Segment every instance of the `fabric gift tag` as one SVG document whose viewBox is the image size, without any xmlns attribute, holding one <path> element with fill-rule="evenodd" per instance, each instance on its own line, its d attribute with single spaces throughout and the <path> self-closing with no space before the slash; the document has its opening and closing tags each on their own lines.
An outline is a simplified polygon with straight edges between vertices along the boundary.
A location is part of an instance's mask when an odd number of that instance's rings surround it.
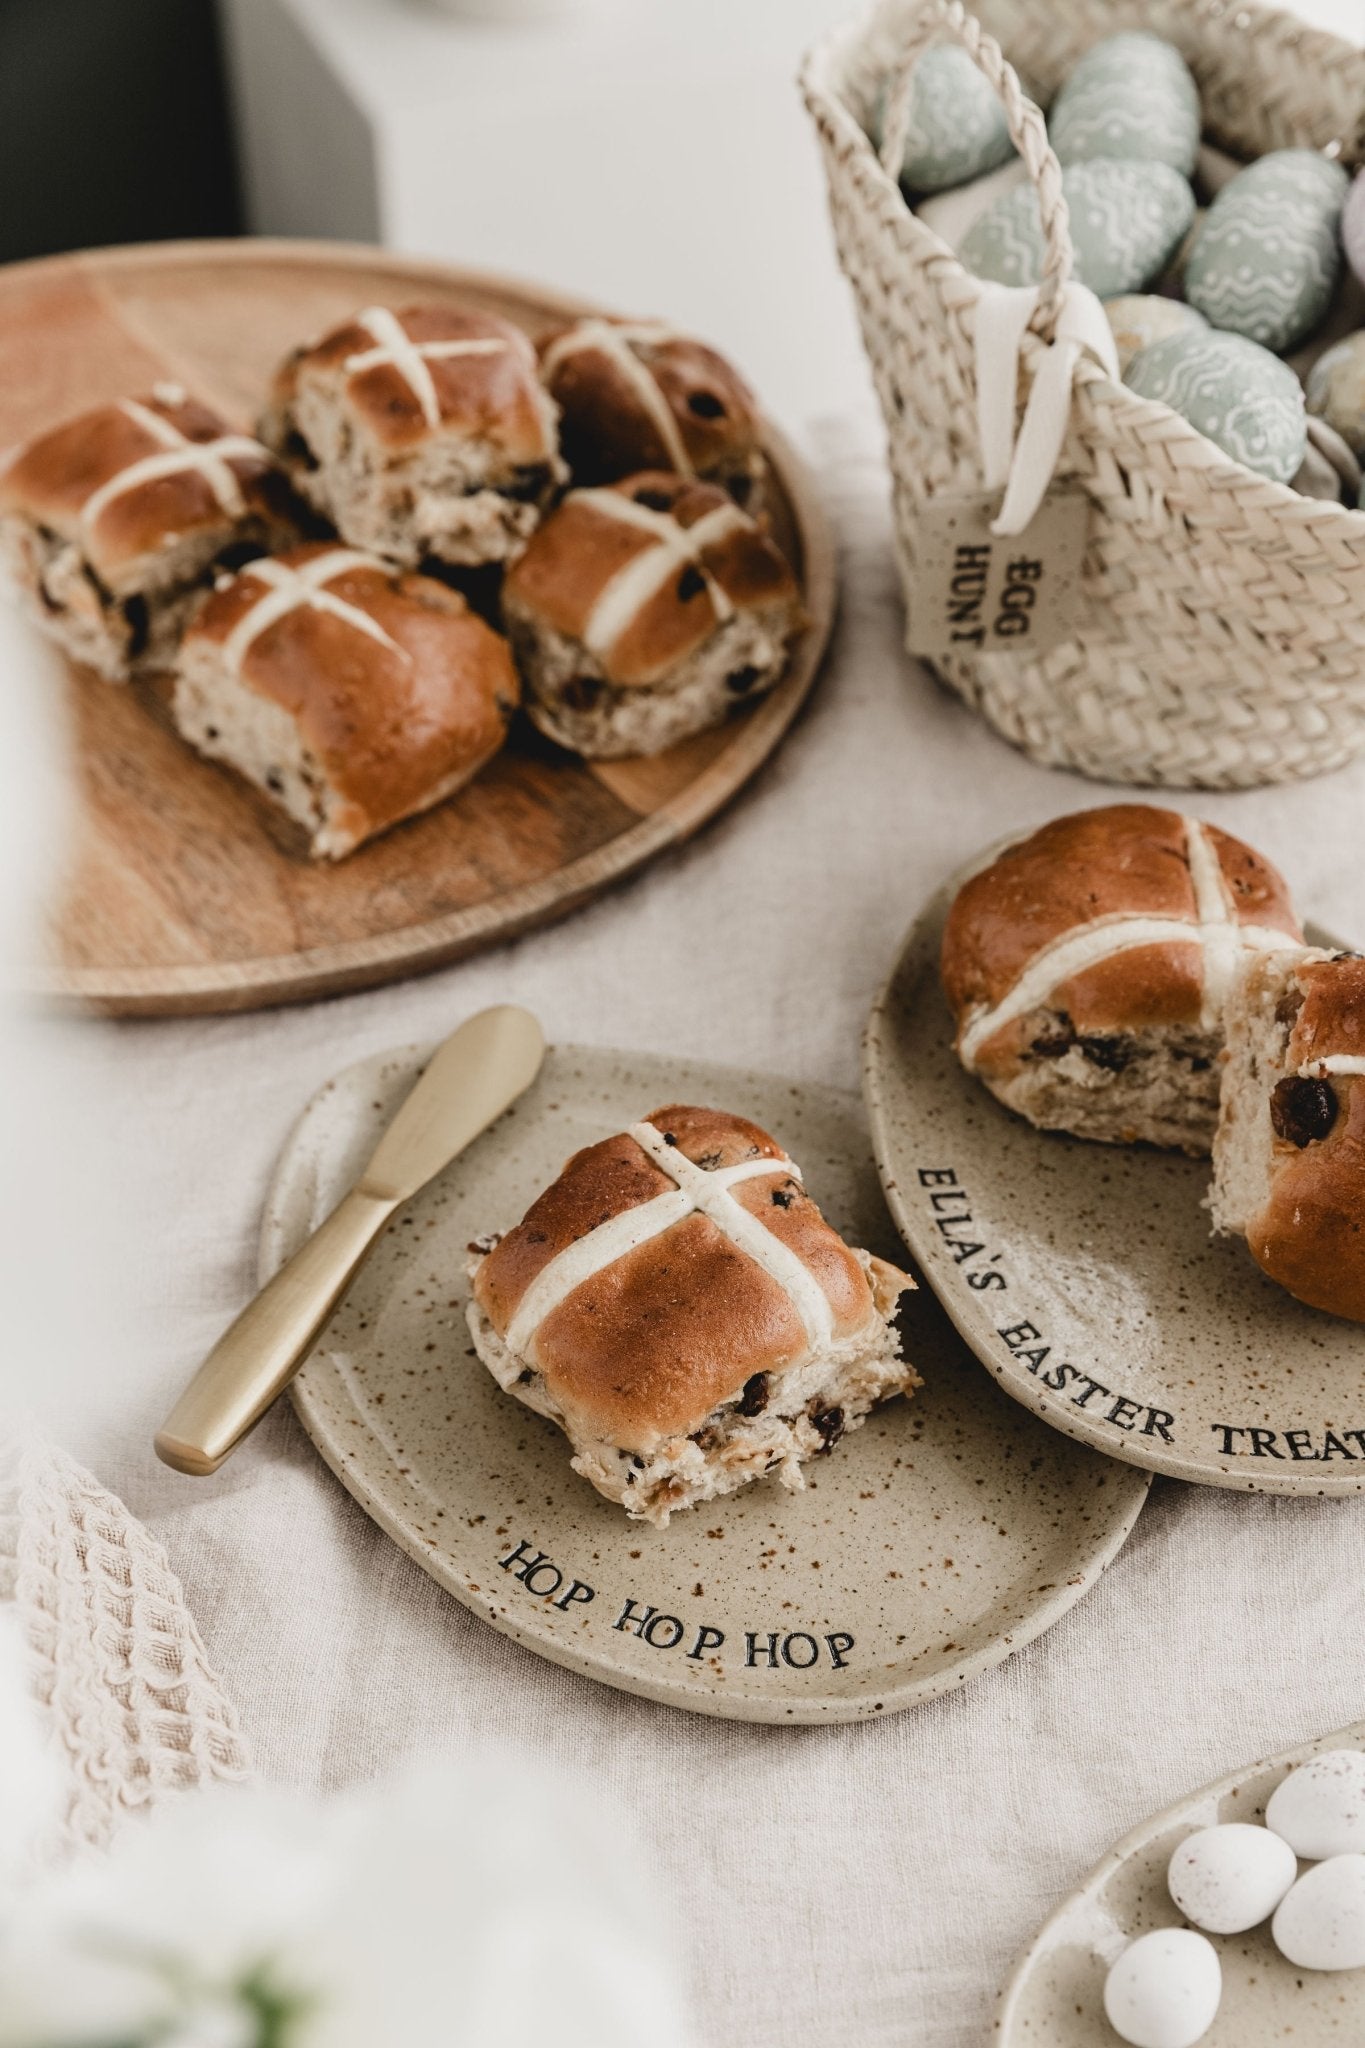
<svg viewBox="0 0 1365 2048">
<path fill-rule="evenodd" d="M 914 568 L 907 634 L 908 649 L 923 655 L 1041 652 L 1074 636 L 1086 622 L 1091 608 L 1082 578 L 1093 504 L 1082 486 L 1053 480 L 1069 418 L 1074 371 L 1082 355 L 1088 355 L 1117 380 L 1117 360 L 1107 319 L 1095 295 L 1073 282 L 1066 289 L 1054 336 L 1034 375 L 1017 441 L 1015 419 L 1020 352 L 1037 299 L 1037 288 L 984 287 L 975 311 L 975 376 L 983 485 L 978 491 L 941 493 L 920 503 L 914 514 Z"/>
</svg>

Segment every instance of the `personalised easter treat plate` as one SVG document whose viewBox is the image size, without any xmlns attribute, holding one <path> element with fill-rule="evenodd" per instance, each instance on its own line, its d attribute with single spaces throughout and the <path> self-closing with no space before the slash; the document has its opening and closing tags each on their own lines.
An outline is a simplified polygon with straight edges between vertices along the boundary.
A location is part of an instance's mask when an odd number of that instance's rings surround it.
<svg viewBox="0 0 1365 2048">
<path fill-rule="evenodd" d="M 1050 1917 L 1016 1965 L 1000 2001 L 993 2037 L 999 2048 L 1094 2048 L 1097 2043 L 1120 2041 L 1104 2017 L 1103 1992 L 1108 1969 L 1131 1941 L 1155 1929 L 1186 1925 L 1166 1886 L 1171 1853 L 1195 1830 L 1226 1823 L 1261 1824 L 1269 1798 L 1292 1769 L 1329 1750 L 1365 1748 L 1364 1721 L 1229 1775 L 1145 1821 L 1118 1843 Z M 1210 1936 L 1221 1968 L 1222 1989 L 1215 2017 L 1199 2048 L 1269 2048 L 1270 2043 L 1347 2044 L 1365 2038 L 1365 1969 L 1319 1970 L 1293 1965 L 1276 1949 L 1268 1920 L 1243 1934 Z"/>
<path fill-rule="evenodd" d="M 1054 1428 L 1132 1466 L 1221 1487 L 1288 1494 L 1348 1494 L 1365 1490 L 1365 1345 L 1360 1328 L 1301 1305 L 1262 1274 L 1240 1240 L 1212 1239 L 1206 1209 L 1209 1162 L 1144 1147 L 1111 1146 L 1038 1131 L 998 1103 L 956 1059 L 952 1018 L 939 980 L 939 953 L 948 908 L 964 881 L 1003 849 L 996 845 L 950 879 L 922 910 L 870 1015 L 864 1046 L 864 1094 L 887 1201 L 918 1266 L 972 1350 L 1005 1391 Z M 1310 926 L 1313 943 L 1338 943 Z"/>
<path fill-rule="evenodd" d="M 800 1494 L 763 1480 L 728 1498 L 676 1514 L 665 1530 L 631 1521 L 570 1469 L 568 1443 L 552 1424 L 504 1395 L 473 1351 L 465 1320 L 467 1244 L 485 1232 L 509 1228 L 576 1149 L 608 1135 L 661 1102 L 687 1100 L 736 1110 L 773 1131 L 802 1165 L 809 1189 L 849 1240 L 897 1256 L 856 1096 L 727 1068 L 612 1051 L 555 1047 L 529 1092 L 401 1213 L 376 1248 L 294 1384 L 294 1405 L 328 1465 L 394 1540 L 459 1599 L 527 1648 L 602 1682 L 695 1711 L 747 1720 L 808 1722 L 880 1716 L 955 1687 L 1037 1636 L 1084 1595 L 1125 1540 L 1144 1502 L 1148 1480 L 1043 1427 L 984 1378 L 928 1289 L 906 1299 L 904 1343 L 925 1384 L 912 1401 L 893 1401 L 818 1463 Z M 339 1199 L 430 1050 L 411 1047 L 349 1067 L 315 1096 L 285 1146 L 266 1206 L 260 1276 L 266 1280 Z"/>
</svg>

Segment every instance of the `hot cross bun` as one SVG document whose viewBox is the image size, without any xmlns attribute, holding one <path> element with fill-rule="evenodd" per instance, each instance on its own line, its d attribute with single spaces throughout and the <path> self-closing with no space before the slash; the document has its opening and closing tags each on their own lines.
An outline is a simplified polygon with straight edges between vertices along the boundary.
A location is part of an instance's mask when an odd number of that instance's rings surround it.
<svg viewBox="0 0 1365 2048">
<path fill-rule="evenodd" d="M 1262 855 L 1216 828 L 1151 805 L 1121 804 L 1058 818 L 1001 854 L 960 889 L 947 919 L 942 946 L 942 979 L 956 1022 L 958 1056 L 998 1098 L 1039 1126 L 1112 1142 L 1145 1142 L 1206 1154 L 1215 1131 L 1226 1009 L 1242 961 L 1260 951 L 1293 953 L 1304 943 L 1284 882 Z"/>
<path fill-rule="evenodd" d="M 218 415 L 173 384 L 161 384 L 144 396 L 94 408 L 26 442 L 0 466 L 0 542 L 38 623 L 70 654 L 115 681 L 135 670 L 167 666 L 208 571 L 235 550 L 248 555 L 297 538 L 293 498 L 269 452 L 257 441 L 232 431 Z"/>
<path fill-rule="evenodd" d="M 477 1351 L 504 1391 L 557 1422 L 573 1445 L 573 1468 L 633 1516 L 664 1525 L 674 1510 L 727 1493 L 770 1472 L 791 1488 L 802 1486 L 801 1461 L 829 1450 L 877 1404 L 920 1383 L 900 1354 L 893 1319 L 908 1277 L 870 1254 L 847 1246 L 806 1192 L 799 1169 L 772 1137 L 742 1116 L 675 1104 L 574 1155 L 514 1230 L 472 1247 L 470 1325 Z"/>
<path fill-rule="evenodd" d="M 790 569 L 761 528 L 720 487 L 649 471 L 607 487 L 572 491 L 546 520 L 505 579 L 502 609 L 526 679 L 530 715 L 548 735 L 585 756 L 608 757 L 656 753 L 715 723 L 775 684 L 785 666 L 787 644 L 801 621 L 799 593 Z"/>
<path fill-rule="evenodd" d="M 504 561 L 521 548 L 565 474 L 558 452 L 555 406 L 540 383 L 534 346 L 520 327 L 488 313 L 446 305 L 368 308 L 286 359 L 277 374 L 272 400 L 260 426 L 263 437 L 287 465 L 299 489 L 349 543 L 414 568 L 428 555 L 457 566 Z"/>
<path fill-rule="evenodd" d="M 350 549 L 318 543 L 250 563 L 220 584 L 184 636 L 172 708 L 179 731 L 198 751 L 235 768 L 307 831 L 313 856 L 338 859 L 377 833 L 441 801 L 467 782 L 501 746 L 518 699 L 517 678 L 507 643 L 445 585 Z"/>
</svg>

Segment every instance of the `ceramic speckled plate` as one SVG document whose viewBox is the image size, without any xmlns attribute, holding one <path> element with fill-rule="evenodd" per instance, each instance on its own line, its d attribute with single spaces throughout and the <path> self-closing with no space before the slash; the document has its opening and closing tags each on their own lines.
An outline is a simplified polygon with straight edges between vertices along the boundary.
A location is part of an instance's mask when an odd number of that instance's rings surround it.
<svg viewBox="0 0 1365 2048">
<path fill-rule="evenodd" d="M 294 1386 L 295 1405 L 326 1461 L 383 1528 L 457 1597 L 528 1648 L 610 1684 L 693 1710 L 751 1720 L 840 1721 L 896 1710 L 955 1686 L 1038 1635 L 1083 1595 L 1124 1541 L 1145 1499 L 1147 1480 L 1057 1436 L 1003 1398 L 980 1373 L 926 1289 L 911 1301 L 905 1343 L 927 1384 L 912 1403 L 892 1402 L 817 1466 L 800 1495 L 760 1482 L 732 1497 L 676 1516 L 666 1531 L 631 1522 L 572 1472 L 561 1433 L 502 1393 L 472 1352 L 464 1320 L 466 1242 L 515 1221 L 572 1151 L 669 1099 L 714 1103 L 750 1116 L 782 1136 L 832 1220 L 857 1242 L 896 1255 L 856 1098 L 735 1070 L 599 1050 L 556 1048 L 530 1092 L 404 1211 L 381 1241 Z M 341 1194 L 423 1062 L 423 1050 L 408 1049 L 352 1066 L 315 1096 L 287 1144 L 267 1203 L 260 1277 L 267 1278 Z"/>
<path fill-rule="evenodd" d="M 1000 2048 L 1092 2048 L 1119 2041 L 1104 2017 L 1101 1993 L 1109 1966 L 1131 1940 L 1153 1928 L 1185 1925 L 1166 1888 L 1166 1871 L 1172 1851 L 1192 1830 L 1222 1822 L 1263 1821 L 1267 1799 L 1290 1769 L 1324 1750 L 1365 1747 L 1364 1721 L 1224 1778 L 1141 1824 L 1119 1843 L 1048 1920 L 1014 1970 L 1001 2001 L 993 2035 Z M 1268 1923 L 1243 1935 L 1213 1938 L 1222 1969 L 1223 1991 L 1217 2018 L 1199 2048 L 1266 2048 L 1278 2042 L 1358 2044 L 1365 2036 L 1365 1971 L 1317 1973 L 1292 1966 L 1275 1950 Z"/>
<path fill-rule="evenodd" d="M 1129 1464 L 1207 1484 L 1256 1491 L 1339 1495 L 1365 1490 L 1365 1343 L 1360 1328 L 1300 1305 L 1258 1271 L 1241 1241 L 1211 1239 L 1205 1209 L 1208 1163 L 1150 1149 L 1101 1145 L 1038 1131 L 1000 1105 L 958 1062 L 937 963 L 948 906 L 965 880 L 1001 850 L 997 846 L 950 879 L 913 926 L 868 1021 L 863 1086 L 886 1196 L 902 1234 L 958 1329 L 1006 1391 L 1059 1430 Z M 1337 943 L 1309 927 L 1315 943 Z"/>
</svg>

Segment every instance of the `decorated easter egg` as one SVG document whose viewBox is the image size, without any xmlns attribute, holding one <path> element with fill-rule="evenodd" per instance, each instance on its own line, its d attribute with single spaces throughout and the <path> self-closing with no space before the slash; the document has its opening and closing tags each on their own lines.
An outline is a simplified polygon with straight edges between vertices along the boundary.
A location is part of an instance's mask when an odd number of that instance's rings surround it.
<svg viewBox="0 0 1365 2048">
<path fill-rule="evenodd" d="M 1301 1968 L 1328 1971 L 1365 1967 L 1365 1854 L 1339 1854 L 1315 1865 L 1298 1880 L 1277 1909 L 1272 1924 L 1273 1941 L 1287 1960 Z"/>
<path fill-rule="evenodd" d="M 1116 2034 L 1133 2048 L 1193 2048 L 1214 2022 L 1221 1996 L 1221 1969 L 1215 1947 L 1201 1934 L 1182 1928 L 1157 1929 L 1137 1938 L 1110 1967 L 1104 1987 L 1104 2011 Z"/>
<path fill-rule="evenodd" d="M 1205 328 L 1203 316 L 1182 301 L 1155 294 L 1131 294 L 1105 301 L 1104 308 L 1117 348 L 1120 375 L 1124 375 L 1133 357 L 1154 342 L 1191 328 Z"/>
<path fill-rule="evenodd" d="M 1307 443 L 1303 391 L 1291 369 L 1268 351 L 1239 336 L 1200 327 L 1170 336 L 1149 346 L 1132 359 L 1124 380 L 1137 395 L 1167 404 L 1236 461 L 1278 482 L 1289 483 L 1301 466 Z"/>
<path fill-rule="evenodd" d="M 1311 150 L 1272 151 L 1237 174 L 1215 198 L 1191 251 L 1185 273 L 1185 296 L 1212 323 L 1276 350 L 1289 350 L 1317 326 L 1329 309 L 1340 272 L 1338 228 L 1348 180 L 1341 166 Z"/>
<path fill-rule="evenodd" d="M 1192 1924 L 1206 1932 L 1227 1935 L 1246 1931 L 1269 1918 L 1297 1878 L 1297 1859 L 1287 1843 L 1267 1828 L 1244 1823 L 1226 1823 L 1196 1830 L 1175 1848 L 1168 1869 L 1168 1887 L 1173 1901 Z"/>
<path fill-rule="evenodd" d="M 1275 1790 L 1266 1807 L 1266 1826 L 1282 1836 L 1299 1856 L 1312 1860 L 1335 1857 L 1350 1851 L 1365 1851 L 1365 1754 L 1350 1749 L 1330 1750 L 1292 1771 Z"/>
<path fill-rule="evenodd" d="M 1074 67 L 1055 99 L 1049 117 L 1049 134 L 1056 155 L 1063 165 L 1095 157 L 1162 161 L 1188 177 L 1195 165 L 1201 130 L 1200 102 L 1195 82 L 1180 52 L 1171 43 L 1141 30 L 1111 35 L 1090 48 Z"/>
<path fill-rule="evenodd" d="M 909 125 L 899 181 L 914 193 L 933 193 L 968 182 L 997 167 L 1013 154 L 1003 104 L 965 49 L 955 45 L 936 45 L 925 52 L 914 67 L 910 92 Z M 875 139 L 880 147 L 886 112 L 885 93 L 878 111 Z"/>
<path fill-rule="evenodd" d="M 1194 202 L 1190 184 L 1177 172 L 1161 162 L 1095 159 L 1067 166 L 1062 181 L 1069 212 L 1075 276 L 1103 299 L 1138 292 L 1165 268 L 1181 244 L 1193 218 Z M 1036 192 L 1031 184 L 1020 186 L 999 199 L 973 224 L 958 250 L 963 263 L 979 277 L 1014 286 L 1037 283 L 1043 273 L 1044 245 Z"/>
<path fill-rule="evenodd" d="M 1309 411 L 1335 429 L 1358 455 L 1365 451 L 1365 329 L 1347 337 L 1325 351 L 1309 371 L 1306 383 L 1306 400 Z"/>
</svg>

